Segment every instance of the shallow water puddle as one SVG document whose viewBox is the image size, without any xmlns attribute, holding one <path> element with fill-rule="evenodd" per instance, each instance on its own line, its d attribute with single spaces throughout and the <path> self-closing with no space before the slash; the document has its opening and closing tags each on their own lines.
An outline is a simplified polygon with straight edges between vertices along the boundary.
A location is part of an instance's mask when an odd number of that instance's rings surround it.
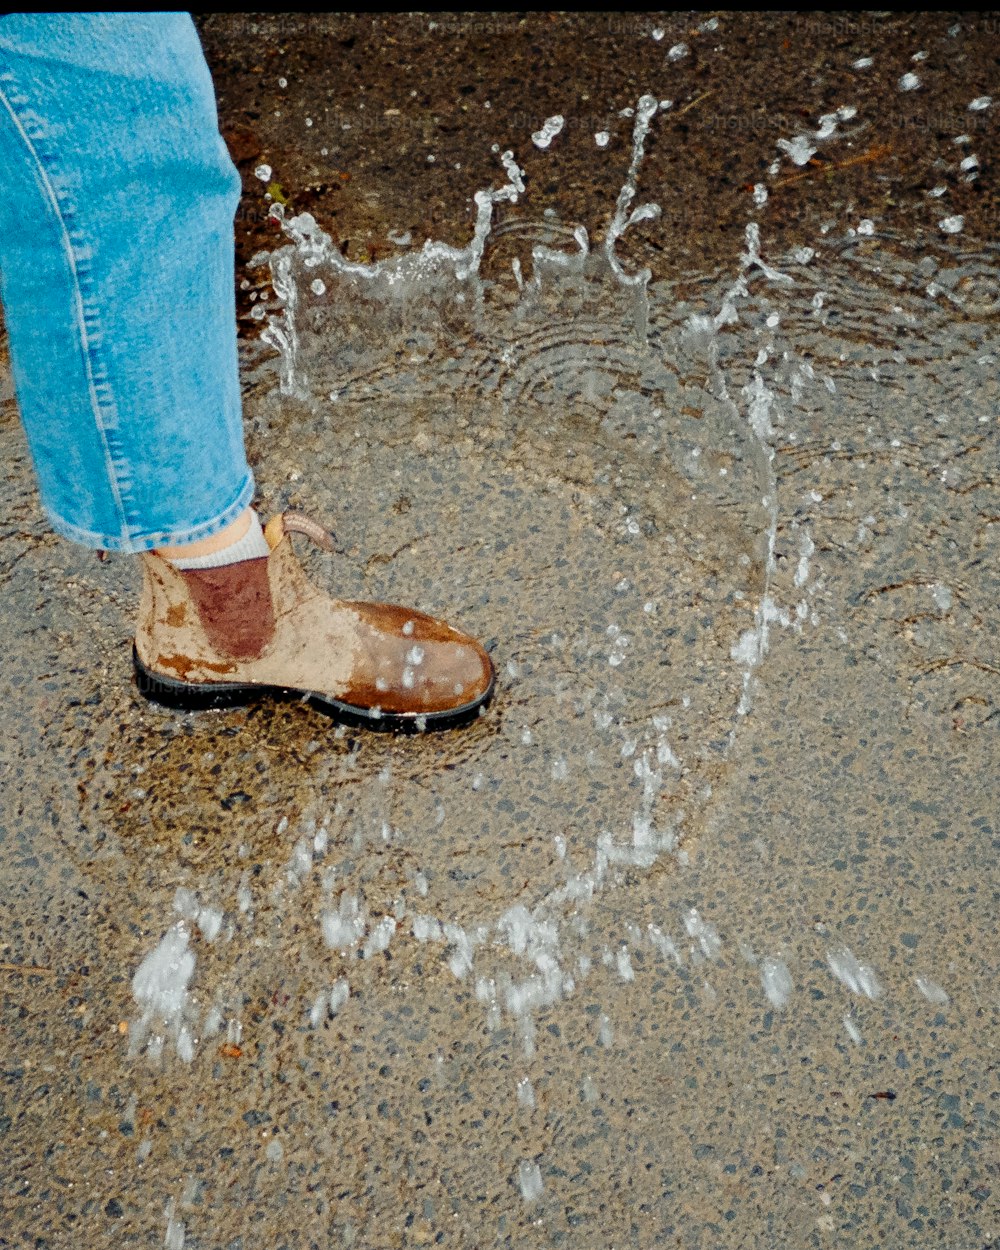
<svg viewBox="0 0 1000 1250">
<path fill-rule="evenodd" d="M 605 964 L 634 979 L 629 947 L 587 920 L 589 900 L 684 851 L 746 725 L 773 630 L 815 629 L 832 595 L 846 592 L 859 615 L 904 595 L 927 599 L 907 640 L 932 651 L 915 662 L 914 691 L 955 681 L 958 702 L 993 712 L 996 665 L 972 579 L 955 579 L 953 538 L 919 571 L 889 572 L 892 532 L 911 542 L 906 473 L 922 493 L 946 442 L 949 463 L 977 454 L 977 429 L 960 430 L 939 414 L 929 447 L 919 404 L 947 405 L 948 387 L 991 360 L 985 344 L 997 297 L 996 273 L 984 256 L 909 258 L 906 247 L 859 230 L 769 263 L 757 223 L 749 223 L 739 271 L 703 284 L 698 306 L 622 267 L 613 248 L 628 227 L 656 219 L 656 205 L 634 208 L 644 143 L 658 106 L 645 96 L 637 108 L 630 165 L 602 248 L 592 253 L 587 226 L 494 213 L 524 196 L 524 173 L 510 151 L 500 157 L 508 182 L 478 195 L 475 234 L 465 249 L 430 243 L 391 262 L 346 263 L 308 215 L 284 223 L 293 243 L 269 258 L 279 305 L 263 337 L 278 350 L 278 384 L 265 364 L 252 385 L 254 428 L 295 430 L 291 486 L 263 485 L 279 501 L 304 478 L 345 554 L 313 563 L 313 574 L 341 596 L 398 599 L 449 617 L 488 640 L 500 675 L 495 705 L 472 732 L 444 740 L 347 740 L 316 771 L 312 800 L 288 868 L 253 881 L 242 868 L 237 900 L 209 890 L 218 908 L 240 907 L 227 936 L 250 937 L 259 908 L 277 918 L 303 887 L 316 920 L 308 941 L 348 959 L 373 960 L 403 942 L 431 943 L 453 976 L 472 985 L 492 1027 L 513 1016 L 530 1052 L 536 1015 Z M 894 392 L 901 407 L 898 438 L 881 421 L 871 452 L 856 417 L 867 396 Z M 944 469 L 940 484 L 962 499 L 979 547 L 996 539 L 977 489 L 955 490 L 965 466 Z M 241 997 L 235 990 L 259 956 L 242 953 L 215 991 L 212 1033 Z M 760 963 L 761 993 L 783 1008 L 795 980 L 776 951 Z M 340 1010 L 350 992 L 350 974 L 308 995 L 311 1026 Z M 717 958 L 723 941 L 692 911 L 684 919 L 694 960 Z M 665 956 L 680 914 L 631 937 Z M 860 506 L 872 464 L 892 466 L 895 488 Z M 167 1022 L 186 1058 L 191 1054 L 190 1010 Z M 817 141 L 829 139 L 856 114 L 848 107 L 821 120 Z M 980 632 L 955 645 L 956 607 Z M 834 969 L 844 965 L 820 931 L 816 951 Z M 855 552 L 847 570 L 829 554 Z M 955 306 L 967 315 L 952 334 Z"/>
<path fill-rule="evenodd" d="M 809 174 L 816 153 L 833 163 L 871 152 L 873 122 L 846 99 L 807 113 L 763 159 L 731 266 L 654 282 L 642 265 L 665 230 L 644 194 L 641 157 L 672 110 L 634 101 L 623 142 L 597 131 L 593 156 L 621 168 L 601 219 L 560 221 L 545 203 L 540 172 L 574 129 L 540 115 L 517 150 L 496 150 L 498 187 L 477 196 L 467 247 L 420 246 L 376 266 L 346 262 L 305 215 L 285 223 L 290 246 L 268 257 L 279 302 L 259 310 L 273 349 L 247 376 L 247 418 L 266 508 L 305 507 L 337 532 L 339 554 L 303 553 L 313 575 L 338 595 L 396 599 L 449 617 L 488 640 L 500 677 L 495 706 L 464 733 L 402 740 L 337 731 L 311 710 L 292 705 L 187 719 L 102 694 L 106 672 L 71 679 L 96 694 L 66 711 L 58 681 L 42 692 L 43 745 L 74 744 L 57 846 L 108 915 L 67 1007 L 51 993 L 51 1029 L 81 1030 L 69 1075 L 87 1091 L 68 1102 L 106 1115 L 91 1151 L 107 1151 L 168 1245 L 205 1244 L 261 1214 L 317 1231 L 318 1243 L 371 1244 L 402 1215 L 425 1242 L 480 1203 L 481 1236 L 573 1244 L 636 1220 L 670 1219 L 670 1193 L 727 1195 L 763 1169 L 775 1188 L 750 1190 L 756 1210 L 784 1211 L 805 1178 L 821 1221 L 833 1219 L 840 1173 L 878 1156 L 875 1116 L 909 1114 L 912 1134 L 929 1141 L 938 1087 L 947 1113 L 940 1156 L 971 1143 L 941 1055 L 978 1028 L 984 956 L 971 834 L 913 778 L 927 743 L 971 760 L 996 726 L 1000 666 L 990 622 L 996 595 L 996 253 L 972 244 L 945 192 L 926 196 L 941 245 L 921 248 L 850 210 L 783 255 L 767 225 L 786 181 Z M 84 572 L 60 629 L 93 632 L 108 669 L 125 672 L 124 613 L 102 572 Z M 69 645 L 42 608 L 31 641 L 54 674 Z M 855 715 L 867 677 L 905 725 Z M 974 177 L 969 145 L 947 142 L 948 178 Z M 21 567 L 11 580 L 26 603 L 40 598 Z M 663 1156 L 662 1175 L 642 1167 L 643 1152 Z M 964 892 L 948 912 L 953 864 Z"/>
</svg>

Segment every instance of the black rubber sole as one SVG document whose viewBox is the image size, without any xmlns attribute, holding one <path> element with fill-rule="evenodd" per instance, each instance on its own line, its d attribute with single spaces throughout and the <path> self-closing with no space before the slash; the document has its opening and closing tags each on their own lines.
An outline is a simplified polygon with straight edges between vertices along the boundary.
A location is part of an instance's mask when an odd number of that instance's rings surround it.
<svg viewBox="0 0 1000 1250">
<path fill-rule="evenodd" d="M 379 732 L 410 734 L 445 730 L 468 725 L 484 713 L 492 698 L 495 687 L 495 672 L 488 688 L 476 701 L 445 712 L 414 714 L 395 713 L 357 707 L 317 693 L 290 688 L 239 683 L 185 683 L 152 672 L 144 666 L 134 645 L 132 656 L 137 688 L 145 698 L 164 707 L 184 711 L 221 710 L 249 705 L 267 699 L 306 703 L 338 723 Z"/>
</svg>

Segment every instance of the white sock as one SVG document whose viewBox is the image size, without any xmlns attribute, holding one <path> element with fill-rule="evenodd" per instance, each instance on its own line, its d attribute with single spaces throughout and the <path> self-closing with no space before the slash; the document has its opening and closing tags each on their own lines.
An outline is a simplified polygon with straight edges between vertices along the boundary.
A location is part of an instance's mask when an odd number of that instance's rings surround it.
<svg viewBox="0 0 1000 1250">
<path fill-rule="evenodd" d="M 270 554 L 270 548 L 264 536 L 262 527 L 256 512 L 252 511 L 250 527 L 243 537 L 218 551 L 202 556 L 182 558 L 171 558 L 169 562 L 178 570 L 196 570 L 214 568 Z"/>
</svg>

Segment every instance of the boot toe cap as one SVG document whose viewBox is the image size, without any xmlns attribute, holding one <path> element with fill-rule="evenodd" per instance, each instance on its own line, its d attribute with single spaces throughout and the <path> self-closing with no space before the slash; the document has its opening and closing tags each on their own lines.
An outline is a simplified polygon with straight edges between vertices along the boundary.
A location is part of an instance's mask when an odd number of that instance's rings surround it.
<svg viewBox="0 0 1000 1250">
<path fill-rule="evenodd" d="M 398 715 L 428 715 L 451 713 L 487 702 L 492 692 L 496 674 L 490 656 L 478 641 L 440 620 L 396 605 L 351 604 L 361 619 L 360 638 L 362 660 L 357 667 L 351 691 L 345 698 Z"/>
</svg>

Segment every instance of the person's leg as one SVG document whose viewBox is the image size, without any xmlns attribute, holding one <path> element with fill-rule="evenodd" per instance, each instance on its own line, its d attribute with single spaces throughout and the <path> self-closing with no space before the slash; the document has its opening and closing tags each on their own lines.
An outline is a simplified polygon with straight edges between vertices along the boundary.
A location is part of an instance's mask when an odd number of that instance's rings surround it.
<svg viewBox="0 0 1000 1250">
<path fill-rule="evenodd" d="M 13 14 L 0 21 L 0 151 L 6 176 L 0 204 L 0 282 L 19 406 L 39 477 L 43 505 L 58 532 L 88 546 L 128 551 L 219 541 L 220 532 L 243 518 L 254 490 L 244 451 L 235 331 L 232 220 L 241 185 L 218 130 L 213 87 L 193 24 L 185 14 Z"/>
<path fill-rule="evenodd" d="M 275 517 L 265 534 L 248 506 L 254 489 L 244 452 L 235 332 L 232 220 L 240 183 L 219 134 L 212 83 L 190 18 L 174 14 L 19 15 L 0 20 L 0 153 L 6 173 L 6 194 L 0 198 L 0 280 L 19 404 L 49 517 L 60 533 L 90 546 L 142 553 L 144 580 L 134 658 L 140 689 L 148 696 L 185 707 L 227 706 L 264 695 L 298 692 L 338 718 L 382 727 L 425 728 L 455 724 L 479 713 L 493 690 L 493 666 L 482 646 L 444 623 L 404 608 L 336 601 L 310 586 L 290 549 L 289 529 L 323 535 L 313 523 Z"/>
</svg>

